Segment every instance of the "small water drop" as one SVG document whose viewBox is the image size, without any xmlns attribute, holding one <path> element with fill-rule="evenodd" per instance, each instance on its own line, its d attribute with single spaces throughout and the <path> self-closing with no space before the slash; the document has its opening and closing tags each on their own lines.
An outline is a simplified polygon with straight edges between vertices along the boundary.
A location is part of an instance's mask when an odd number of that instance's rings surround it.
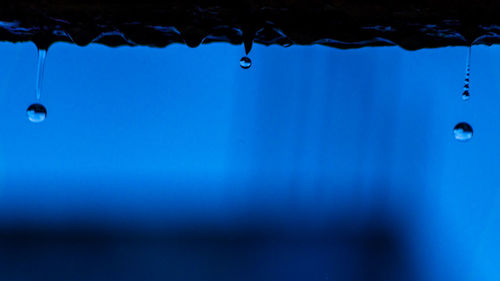
<svg viewBox="0 0 500 281">
<path fill-rule="evenodd" d="M 240 65 L 243 69 L 247 69 L 251 67 L 252 64 L 251 59 L 246 56 L 245 56 L 240 59 Z"/>
<path fill-rule="evenodd" d="M 45 120 L 47 115 L 47 110 L 42 104 L 36 103 L 31 105 L 27 108 L 27 114 L 29 121 L 34 122 L 32 123 L 37 123 L 41 122 Z"/>
<path fill-rule="evenodd" d="M 473 130 L 471 126 L 467 123 L 464 122 L 460 122 L 455 126 L 453 131 L 454 133 L 455 139 L 461 141 L 467 141 L 471 139 L 473 135 Z"/>
</svg>

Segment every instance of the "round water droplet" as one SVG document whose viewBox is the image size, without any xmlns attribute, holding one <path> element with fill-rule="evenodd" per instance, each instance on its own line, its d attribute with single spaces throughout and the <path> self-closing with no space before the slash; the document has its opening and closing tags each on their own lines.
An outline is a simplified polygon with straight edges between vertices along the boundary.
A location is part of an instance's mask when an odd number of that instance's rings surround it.
<svg viewBox="0 0 500 281">
<path fill-rule="evenodd" d="M 38 123 L 43 121 L 46 119 L 47 111 L 45 107 L 41 104 L 36 103 L 29 106 L 26 112 L 27 112 L 28 120 L 34 123 Z"/>
<path fill-rule="evenodd" d="M 252 63 L 250 59 L 246 56 L 245 56 L 240 59 L 240 65 L 243 69 L 247 69 L 251 67 Z"/>
<path fill-rule="evenodd" d="M 471 126 L 467 123 L 463 122 L 459 123 L 454 127 L 454 133 L 455 139 L 459 140 L 460 141 L 467 141 L 471 139 L 473 135 L 473 130 Z"/>
<path fill-rule="evenodd" d="M 465 102 L 466 101 L 470 99 L 470 94 L 468 90 L 465 90 L 462 94 L 462 98 Z"/>
</svg>

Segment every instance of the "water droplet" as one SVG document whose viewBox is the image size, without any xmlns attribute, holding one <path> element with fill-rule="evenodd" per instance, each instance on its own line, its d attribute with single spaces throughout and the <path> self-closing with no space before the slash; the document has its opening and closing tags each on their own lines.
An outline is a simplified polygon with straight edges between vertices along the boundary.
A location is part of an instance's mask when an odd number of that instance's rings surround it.
<svg viewBox="0 0 500 281">
<path fill-rule="evenodd" d="M 459 140 L 460 141 L 467 141 L 471 139 L 473 135 L 473 130 L 471 126 L 467 123 L 463 122 L 459 123 L 454 127 L 454 133 L 455 139 Z"/>
<path fill-rule="evenodd" d="M 45 120 L 47 115 L 47 111 L 45 107 L 41 104 L 36 103 L 31 105 L 27 108 L 27 114 L 29 121 L 34 122 L 32 123 L 37 123 L 41 122 Z"/>
<path fill-rule="evenodd" d="M 245 56 L 240 59 L 240 65 L 243 69 L 247 69 L 251 67 L 252 64 L 251 59 L 246 56 Z"/>
<path fill-rule="evenodd" d="M 462 94 L 462 100 L 466 101 L 470 99 L 470 91 L 469 93 L 470 85 L 470 70 L 471 52 L 471 47 L 469 47 L 468 54 L 466 62 L 466 71 L 464 83 L 464 90 Z"/>
</svg>

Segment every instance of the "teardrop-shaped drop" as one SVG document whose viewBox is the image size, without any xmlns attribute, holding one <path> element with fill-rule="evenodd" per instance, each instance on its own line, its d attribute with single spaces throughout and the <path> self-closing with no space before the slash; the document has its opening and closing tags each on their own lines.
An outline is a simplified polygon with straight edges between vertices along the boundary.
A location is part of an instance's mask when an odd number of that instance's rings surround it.
<svg viewBox="0 0 500 281">
<path fill-rule="evenodd" d="M 39 123 L 45 120 L 47 115 L 47 111 L 45 107 L 41 104 L 36 103 L 34 104 L 33 104 L 28 107 L 26 113 L 27 111 L 28 120 L 34 123 Z"/>
<path fill-rule="evenodd" d="M 252 48 L 253 44 L 253 36 L 244 36 L 245 37 L 244 39 L 244 43 L 245 53 L 247 56 L 250 52 Z"/>
</svg>

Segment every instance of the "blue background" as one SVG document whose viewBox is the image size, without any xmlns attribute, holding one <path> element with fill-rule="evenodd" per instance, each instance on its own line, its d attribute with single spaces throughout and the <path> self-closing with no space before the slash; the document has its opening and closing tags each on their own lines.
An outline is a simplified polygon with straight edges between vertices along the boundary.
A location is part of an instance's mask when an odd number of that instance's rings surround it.
<svg viewBox="0 0 500 281">
<path fill-rule="evenodd" d="M 49 110 L 46 121 L 37 125 L 28 121 L 24 110 L 35 101 L 36 47 L 30 43 L 17 44 L 1 43 L 0 74 L 0 228 L 2 280 L 37 280 L 42 275 L 62 280 L 196 280 L 302 280 L 500 280 L 500 148 L 498 144 L 500 112 L 500 47 L 472 47 L 471 100 L 461 101 L 467 47 L 431 49 L 412 52 L 393 47 L 340 50 L 320 46 L 266 47 L 256 44 L 250 55 L 254 65 L 247 71 L 238 66 L 244 47 L 213 43 L 193 49 L 177 44 L 163 49 L 140 47 L 111 48 L 99 45 L 81 47 L 60 43 L 53 45 L 48 52 L 41 101 Z M 474 129 L 473 140 L 461 144 L 453 138 L 453 127 L 459 122 L 468 121 Z M 359 239 L 383 249 L 367 250 L 359 244 Z M 80 242 L 93 236 L 89 253 Z M 196 243 L 186 242 L 191 236 Z"/>
</svg>

